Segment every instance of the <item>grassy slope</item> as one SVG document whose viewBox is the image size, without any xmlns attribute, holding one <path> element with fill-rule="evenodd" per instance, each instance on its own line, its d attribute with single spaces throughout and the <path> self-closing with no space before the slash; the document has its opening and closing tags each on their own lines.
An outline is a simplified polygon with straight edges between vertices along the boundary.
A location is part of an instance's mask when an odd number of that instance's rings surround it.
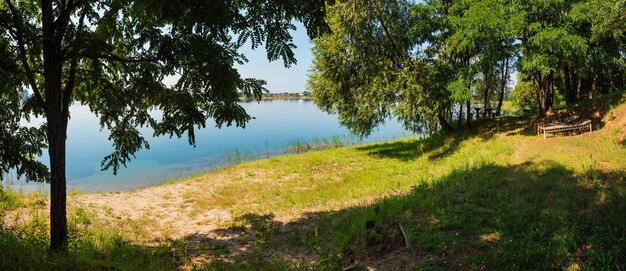
<svg viewBox="0 0 626 271">
<path fill-rule="evenodd" d="M 484 125 L 470 133 L 460 133 L 450 137 L 437 136 L 426 139 L 410 139 L 271 158 L 242 164 L 159 187 L 116 194 L 75 195 L 70 198 L 72 235 L 70 255 L 45 255 L 45 200 L 37 196 L 24 197 L 5 192 L 0 196 L 6 225 L 0 232 L 0 269 L 50 266 L 89 269 L 168 269 L 179 267 L 206 269 L 268 269 L 273 270 L 310 268 L 335 270 L 345 266 L 359 266 L 385 269 L 536 269 L 625 268 L 626 260 L 626 148 L 623 141 L 626 105 L 608 111 L 607 123 L 596 123 L 603 130 L 580 136 L 556 137 L 547 140 L 534 136 L 529 118 L 504 118 Z M 127 209 L 137 209 L 136 202 L 156 194 L 161 195 L 142 208 L 142 215 L 129 214 Z M 398 223 L 402 224 L 408 236 L 410 248 L 404 249 Z M 365 228 L 366 221 L 374 221 L 374 229 L 368 233 Z M 622 97 L 612 97 L 604 103 L 617 103 Z"/>
</svg>

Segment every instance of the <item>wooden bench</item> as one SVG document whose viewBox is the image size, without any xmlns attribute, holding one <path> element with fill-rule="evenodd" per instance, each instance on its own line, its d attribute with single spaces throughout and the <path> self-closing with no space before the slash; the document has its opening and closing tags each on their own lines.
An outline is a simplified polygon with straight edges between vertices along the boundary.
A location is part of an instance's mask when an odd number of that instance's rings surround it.
<svg viewBox="0 0 626 271">
<path fill-rule="evenodd" d="M 584 121 L 573 124 L 567 124 L 551 126 L 544 127 L 540 126 L 538 126 L 538 134 L 542 133 L 543 131 L 544 140 L 546 137 L 547 133 L 554 133 L 572 131 L 577 130 L 581 130 L 588 128 L 590 133 L 591 131 L 592 133 L 592 123 L 589 119 Z"/>
</svg>

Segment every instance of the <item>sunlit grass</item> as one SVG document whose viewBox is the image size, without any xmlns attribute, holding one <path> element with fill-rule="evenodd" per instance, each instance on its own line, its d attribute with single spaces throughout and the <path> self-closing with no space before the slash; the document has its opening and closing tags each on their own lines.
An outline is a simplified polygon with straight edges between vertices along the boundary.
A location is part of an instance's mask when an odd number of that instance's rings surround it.
<svg viewBox="0 0 626 271">
<path fill-rule="evenodd" d="M 116 194 L 131 203 L 147 191 L 164 192 L 160 202 L 152 202 L 142 215 L 132 219 L 108 206 L 84 206 L 72 203 L 68 214 L 71 233 L 70 251 L 68 255 L 50 255 L 46 253 L 47 233 L 45 197 L 2 190 L 0 210 L 5 219 L 29 213 L 29 218 L 0 228 L 0 270 L 16 262 L 20 269 L 40 269 L 47 266 L 56 269 L 155 269 L 194 268 L 210 270 L 337 270 L 349 266 L 384 264 L 378 270 L 393 269 L 396 261 L 408 269 L 447 270 L 459 269 L 514 270 L 559 269 L 623 269 L 626 261 L 626 148 L 617 138 L 623 126 L 610 126 L 590 134 L 556 136 L 546 140 L 534 134 L 531 117 L 503 117 L 483 124 L 474 130 L 459 132 L 450 136 L 438 135 L 423 139 L 409 138 L 372 144 L 345 144 L 332 140 L 317 144 L 332 146 L 320 152 L 302 142 L 294 143 L 292 154 L 248 162 L 237 158 L 230 166 L 205 174 L 199 174 L 153 188 Z M 171 224 L 159 224 L 169 216 L 169 212 L 181 212 L 198 226 L 215 225 L 215 231 L 181 236 Z M 626 111 L 623 105 L 607 111 L 607 118 L 619 119 Z M 70 196 L 70 201 L 91 197 L 106 196 L 76 193 Z M 405 248 L 399 225 L 406 231 L 409 247 Z M 216 210 L 228 215 L 212 217 L 202 216 Z M 162 234 L 160 240 L 151 240 L 153 231 Z M 411 261 L 396 259 L 403 254 Z M 179 197 L 184 205 L 173 204 Z M 373 231 L 366 228 L 368 223 L 374 225 Z M 242 250 L 233 254 L 233 247 Z"/>
</svg>

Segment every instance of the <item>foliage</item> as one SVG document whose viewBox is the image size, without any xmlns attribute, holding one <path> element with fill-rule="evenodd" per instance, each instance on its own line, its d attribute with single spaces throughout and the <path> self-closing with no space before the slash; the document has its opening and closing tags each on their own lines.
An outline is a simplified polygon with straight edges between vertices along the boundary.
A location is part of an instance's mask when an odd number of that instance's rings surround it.
<svg viewBox="0 0 626 271">
<path fill-rule="evenodd" d="M 327 18 L 331 31 L 315 40 L 313 53 L 315 58 L 308 84 L 316 103 L 322 110 L 339 115 L 340 122 L 356 134 L 362 136 L 369 135 L 375 127 L 385 122 L 389 117 L 394 116 L 403 122 L 405 127 L 412 131 L 434 130 L 433 124 L 437 121 L 437 116 L 447 100 L 447 90 L 444 84 L 439 84 L 447 78 L 447 71 L 445 65 L 423 59 L 413 53 L 419 44 L 408 36 L 412 23 L 409 1 L 339 1 L 328 9 Z"/>
<path fill-rule="evenodd" d="M 401 119 L 408 129 L 415 131 L 427 130 L 437 131 L 437 121 L 444 128 L 454 119 L 451 109 L 478 103 L 489 108 L 496 100 L 499 113 L 511 82 L 511 73 L 517 70 L 530 84 L 534 102 L 524 101 L 524 105 L 531 105 L 539 115 L 565 102 L 569 105 L 586 98 L 593 100 L 600 95 L 626 87 L 626 46 L 623 0 L 539 1 L 486 0 L 452 1 L 433 0 L 421 2 L 401 1 L 371 1 L 366 3 L 356 0 L 343 0 L 330 7 L 328 16 L 332 32 L 315 40 L 314 54 L 315 60 L 308 84 L 317 103 L 323 110 L 339 114 L 341 122 L 357 134 L 366 135 L 374 128 L 391 116 Z"/>
<path fill-rule="evenodd" d="M 155 135 L 187 136 L 190 144 L 195 143 L 195 129 L 204 128 L 211 119 L 218 127 L 234 125 L 243 128 L 251 118 L 239 104 L 239 93 L 259 99 L 265 90 L 263 79 L 243 78 L 233 66 L 248 61 L 238 50 L 248 42 L 255 48 L 265 45 L 269 61 L 281 59 L 287 67 L 295 63 L 291 30 L 295 30 L 294 21 L 303 22 L 312 38 L 328 30 L 324 20 L 325 0 L 253 1 L 148 1 L 108 0 L 94 1 L 72 0 L 1 0 L 0 6 L 0 77 L 4 79 L 0 84 L 0 146 L 0 171 L 16 167 L 18 175 L 37 181 L 51 180 L 51 248 L 61 249 L 66 238 L 65 200 L 66 196 L 65 161 L 66 134 L 71 105 L 76 102 L 85 105 L 99 117 L 101 127 L 109 131 L 113 151 L 102 160 L 102 169 L 112 169 L 114 173 L 127 164 L 138 150 L 151 147 L 139 128 L 151 127 Z M 40 127 L 30 128 L 21 127 L 31 115 L 43 115 L 47 121 Z M 42 164 L 33 160 L 48 146 L 50 160 L 50 175 Z M 18 98 L 27 89 L 31 93 L 24 103 Z M 167 77 L 172 83 L 164 83 Z"/>
</svg>

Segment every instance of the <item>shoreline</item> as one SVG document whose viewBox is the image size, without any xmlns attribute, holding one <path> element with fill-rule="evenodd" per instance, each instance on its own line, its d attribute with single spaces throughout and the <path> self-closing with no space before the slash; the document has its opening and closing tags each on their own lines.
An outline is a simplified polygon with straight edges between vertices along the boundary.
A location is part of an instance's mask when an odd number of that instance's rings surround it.
<svg viewBox="0 0 626 271">
<path fill-rule="evenodd" d="M 314 98 L 308 96 L 304 97 L 300 97 L 282 96 L 277 97 L 271 96 L 262 96 L 261 100 L 259 101 L 308 101 L 312 102 Z M 240 97 L 240 101 L 243 102 L 257 102 L 257 100 L 253 98 L 250 98 Z"/>
<path fill-rule="evenodd" d="M 274 158 L 347 147 L 376 144 L 399 140 L 419 138 L 425 138 L 420 135 L 413 135 L 407 132 L 371 141 L 363 140 L 356 137 L 347 135 L 324 138 L 315 138 L 309 141 L 303 140 L 295 140 L 288 144 L 273 149 L 263 150 L 244 150 L 236 148 L 232 151 L 221 154 L 216 157 L 208 157 L 215 158 L 222 162 L 193 170 L 176 174 L 170 174 L 171 176 L 164 179 L 155 181 L 147 180 L 142 181 L 122 187 L 116 186 L 106 188 L 106 184 L 97 185 L 96 187 L 86 188 L 82 186 L 74 186 L 70 185 L 71 181 L 68 181 L 67 194 L 98 194 L 131 192 L 156 187 L 172 184 L 192 178 L 208 174 L 242 164 Z M 32 193 L 49 196 L 49 183 L 33 182 L 18 181 L 18 183 L 8 184 L 4 181 L 0 181 L 0 185 L 14 192 L 26 195 Z M 185 167 L 191 164 L 195 164 L 195 160 L 182 163 L 161 165 L 161 168 L 166 167 Z M 114 178 L 117 177 L 111 173 L 109 177 Z M 126 181 L 122 180 L 118 182 L 127 183 Z M 207 160 L 207 158 L 201 158 L 201 160 Z M 132 166 L 132 160 L 129 166 Z"/>
<path fill-rule="evenodd" d="M 156 260 L 164 259 L 179 269 L 207 268 L 222 270 L 237 270 L 237 263 L 258 262 L 272 270 L 281 270 L 287 267 L 314 269 L 329 258 L 329 253 L 339 255 L 337 267 L 346 267 L 357 261 L 369 267 L 374 257 L 385 256 L 378 263 L 394 264 L 400 262 L 418 265 L 424 261 L 423 254 L 433 258 L 428 263 L 447 269 L 472 266 L 476 261 L 467 261 L 467 251 L 472 251 L 478 262 L 497 262 L 503 250 L 513 256 L 525 249 L 556 250 L 551 244 L 555 232 L 583 238 L 571 250 L 587 244 L 587 221 L 598 221 L 607 210 L 613 210 L 621 200 L 626 162 L 615 157 L 626 157 L 626 146 L 613 131 L 618 128 L 626 130 L 626 104 L 612 113 L 615 120 L 605 123 L 603 128 L 577 136 L 557 136 L 546 140 L 532 133 L 531 117 L 504 117 L 482 123 L 472 132 L 430 136 L 425 138 L 406 138 L 274 157 L 237 164 L 214 171 L 171 181 L 161 185 L 123 192 L 68 194 L 68 223 L 80 239 L 73 245 L 107 243 L 119 246 L 140 248 Z M 47 197 L 18 197 L 4 217 L 6 229 L 33 229 L 45 237 L 49 204 Z M 386 236 L 397 234 L 399 222 L 407 233 L 411 249 L 398 254 L 397 239 L 380 239 L 385 246 L 374 254 L 347 255 L 359 249 L 367 249 L 367 221 L 375 221 Z M 600 223 L 595 226 L 607 229 L 622 225 L 621 212 L 616 212 L 607 225 Z M 457 244 L 458 248 L 440 247 L 445 253 L 433 252 L 432 244 Z M 499 240 L 509 240 L 522 246 L 501 247 Z M 577 253 L 563 259 L 577 260 Z M 550 227 L 535 227 L 549 222 Z M 451 259 L 455 260 L 451 266 L 445 262 Z"/>
</svg>

